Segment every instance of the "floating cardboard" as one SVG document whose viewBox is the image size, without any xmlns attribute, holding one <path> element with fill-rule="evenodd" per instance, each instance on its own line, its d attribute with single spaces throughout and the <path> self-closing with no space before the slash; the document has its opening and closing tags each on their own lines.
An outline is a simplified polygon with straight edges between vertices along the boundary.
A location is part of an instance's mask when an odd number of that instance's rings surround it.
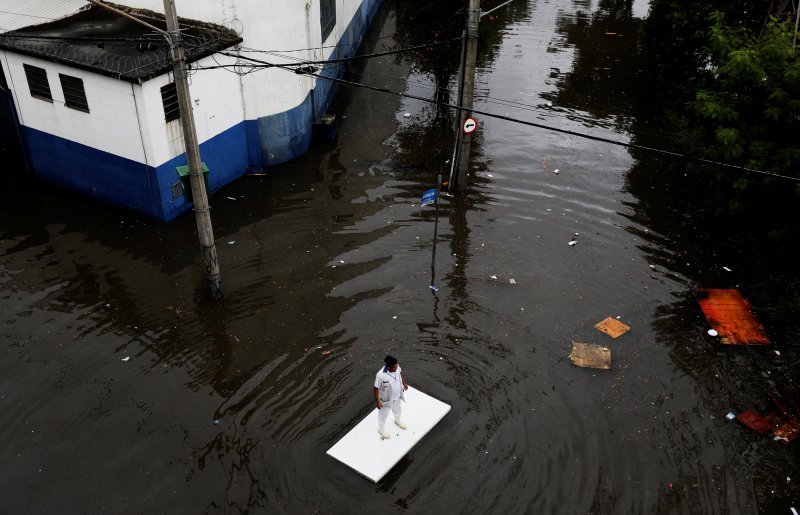
<svg viewBox="0 0 800 515">
<path fill-rule="evenodd" d="M 602 369 L 611 369 L 611 351 L 606 347 L 583 343 L 573 342 L 572 350 L 570 357 L 572 364 L 580 367 Z"/>
<path fill-rule="evenodd" d="M 629 331 L 630 327 L 619 321 L 611 317 L 607 318 L 594 326 L 594 327 L 608 335 L 612 338 L 615 339 Z"/>
<path fill-rule="evenodd" d="M 728 345 L 763 345 L 770 344 L 766 331 L 754 317 L 750 303 L 735 289 L 694 289 L 694 294 L 709 324 L 720 336 L 720 343 Z"/>
<path fill-rule="evenodd" d="M 391 438 L 384 440 L 378 435 L 378 412 L 375 408 L 358 424 L 333 446 L 326 453 L 376 483 L 381 480 L 450 410 L 450 406 L 409 386 L 405 394 L 406 402 L 402 405 L 402 420 L 407 426 L 407 430 L 402 430 L 395 424 L 393 414 L 389 415 L 386 425 L 387 431 L 391 434 Z"/>
</svg>

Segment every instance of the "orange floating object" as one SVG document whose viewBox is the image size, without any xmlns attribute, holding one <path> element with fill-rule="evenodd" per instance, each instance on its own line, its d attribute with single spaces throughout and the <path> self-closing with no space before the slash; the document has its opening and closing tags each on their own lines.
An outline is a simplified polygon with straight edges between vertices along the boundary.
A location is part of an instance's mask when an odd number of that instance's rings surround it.
<svg viewBox="0 0 800 515">
<path fill-rule="evenodd" d="M 594 326 L 594 327 L 615 339 L 629 331 L 630 327 L 619 321 L 613 318 L 609 317 Z"/>
<path fill-rule="evenodd" d="M 772 424 L 767 420 L 754 411 L 749 410 L 737 415 L 736 419 L 751 429 L 760 434 L 762 434 L 772 429 Z"/>
<path fill-rule="evenodd" d="M 766 345 L 771 343 L 764 328 L 754 317 L 750 303 L 735 289 L 694 289 L 694 294 L 708 322 L 720 335 L 720 343 L 728 345 Z"/>
</svg>

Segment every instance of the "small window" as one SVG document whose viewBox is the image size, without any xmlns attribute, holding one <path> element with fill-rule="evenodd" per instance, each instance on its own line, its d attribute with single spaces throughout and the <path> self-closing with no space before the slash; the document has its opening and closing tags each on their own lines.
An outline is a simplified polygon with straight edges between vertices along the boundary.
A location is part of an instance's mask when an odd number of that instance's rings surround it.
<svg viewBox="0 0 800 515">
<path fill-rule="evenodd" d="M 31 96 L 46 101 L 53 102 L 46 71 L 44 69 L 26 64 L 23 64 L 29 87 Z"/>
<path fill-rule="evenodd" d="M 60 74 L 59 75 L 65 100 L 66 107 L 89 113 L 89 108 L 82 79 L 66 75 Z"/>
<path fill-rule="evenodd" d="M 336 0 L 320 0 L 320 17 L 322 41 L 324 42 L 333 30 L 336 24 Z"/>
<path fill-rule="evenodd" d="M 176 86 L 174 82 L 160 88 L 165 116 L 165 120 L 169 122 L 180 118 L 180 112 Z"/>
</svg>

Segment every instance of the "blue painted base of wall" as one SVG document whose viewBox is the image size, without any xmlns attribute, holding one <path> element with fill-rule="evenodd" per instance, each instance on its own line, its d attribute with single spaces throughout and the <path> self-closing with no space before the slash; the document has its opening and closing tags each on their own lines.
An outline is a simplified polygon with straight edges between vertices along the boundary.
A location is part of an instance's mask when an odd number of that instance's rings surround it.
<svg viewBox="0 0 800 515">
<path fill-rule="evenodd" d="M 32 170 L 39 176 L 77 191 L 165 222 L 173 219 L 192 207 L 182 194 L 173 199 L 173 186 L 180 180 L 175 167 L 186 164 L 186 154 L 179 156 L 155 168 L 144 164 L 105 152 L 28 127 L 20 127 Z M 336 91 L 336 83 L 318 78 L 316 86 L 299 106 L 285 112 L 255 120 L 246 120 L 201 144 L 200 149 L 202 158 L 210 170 L 209 185 L 211 193 L 240 177 L 249 169 L 276 165 L 293 159 L 307 152 L 312 142 L 313 124 L 327 109 Z M 330 59 L 352 56 L 383 0 L 363 0 L 361 6 L 342 36 Z M 321 73 L 329 77 L 340 77 L 343 71 L 341 65 L 332 63 L 324 67 Z"/>
</svg>

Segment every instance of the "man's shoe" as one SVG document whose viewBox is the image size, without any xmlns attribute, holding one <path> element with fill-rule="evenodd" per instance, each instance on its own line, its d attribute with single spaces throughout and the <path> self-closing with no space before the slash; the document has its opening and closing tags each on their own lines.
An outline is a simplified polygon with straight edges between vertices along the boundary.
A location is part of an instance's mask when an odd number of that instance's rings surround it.
<svg viewBox="0 0 800 515">
<path fill-rule="evenodd" d="M 395 424 L 404 430 L 408 428 L 407 427 L 400 419 L 395 419 Z"/>
<path fill-rule="evenodd" d="M 379 432 L 380 436 L 384 439 L 388 439 L 390 438 L 390 434 L 387 432 L 383 426 L 382 425 L 379 429 Z"/>
</svg>

